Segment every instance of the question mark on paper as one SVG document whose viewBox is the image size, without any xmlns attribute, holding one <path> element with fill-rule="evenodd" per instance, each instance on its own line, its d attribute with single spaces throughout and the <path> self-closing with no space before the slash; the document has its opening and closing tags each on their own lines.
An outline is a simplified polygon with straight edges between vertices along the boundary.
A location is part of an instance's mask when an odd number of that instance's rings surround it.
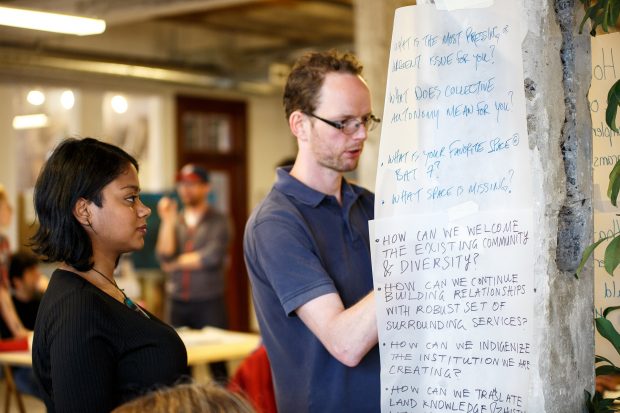
<svg viewBox="0 0 620 413">
<path fill-rule="evenodd" d="M 494 57 L 494 53 L 495 45 L 490 45 L 491 51 L 491 57 Z"/>
<path fill-rule="evenodd" d="M 440 165 L 440 161 L 435 161 L 427 167 L 427 174 L 429 178 L 430 178 L 434 177 L 433 176 L 434 173 L 436 178 L 437 176 L 437 172 Z"/>
<path fill-rule="evenodd" d="M 514 175 L 514 171 L 513 169 L 509 169 L 508 172 L 509 186 L 511 186 L 513 177 Z M 511 193 L 511 189 L 508 189 L 508 192 Z"/>
<path fill-rule="evenodd" d="M 513 91 L 509 91 L 508 94 L 510 97 L 511 105 L 513 102 Z"/>
</svg>

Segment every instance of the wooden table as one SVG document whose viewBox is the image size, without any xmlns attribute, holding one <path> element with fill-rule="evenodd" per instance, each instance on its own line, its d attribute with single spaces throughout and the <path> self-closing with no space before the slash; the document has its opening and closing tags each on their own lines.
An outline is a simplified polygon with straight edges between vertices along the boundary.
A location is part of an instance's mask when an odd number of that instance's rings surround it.
<svg viewBox="0 0 620 413">
<path fill-rule="evenodd" d="M 261 337 L 257 334 L 237 332 L 210 327 L 200 330 L 188 330 L 182 329 L 178 330 L 180 336 L 186 346 L 188 357 L 188 365 L 194 366 L 221 361 L 231 361 L 243 359 L 258 347 Z M 30 351 L 17 351 L 15 352 L 0 352 L 0 364 L 2 364 L 7 382 L 7 392 L 5 400 L 5 412 L 9 411 L 10 399 L 13 394 L 16 396 L 19 410 L 24 413 L 23 403 L 21 397 L 14 384 L 9 366 L 19 366 L 32 367 L 32 356 Z"/>
<path fill-rule="evenodd" d="M 186 346 L 188 357 L 188 364 L 192 366 L 221 361 L 230 361 L 243 359 L 258 347 L 260 342 L 260 338 L 259 334 L 236 332 L 210 327 L 207 327 L 201 330 L 178 330 L 180 336 Z"/>
</svg>

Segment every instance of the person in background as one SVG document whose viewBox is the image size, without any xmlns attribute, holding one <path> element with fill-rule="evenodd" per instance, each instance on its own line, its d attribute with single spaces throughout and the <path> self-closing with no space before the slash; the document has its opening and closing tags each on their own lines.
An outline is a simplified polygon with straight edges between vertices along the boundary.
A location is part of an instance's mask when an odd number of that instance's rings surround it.
<svg viewBox="0 0 620 413">
<path fill-rule="evenodd" d="M 255 413 L 250 404 L 241 396 L 231 392 L 214 383 L 205 384 L 182 384 L 166 389 L 155 391 L 133 401 L 127 403 L 115 409 L 112 413 L 141 413 L 145 412 L 154 413 Z"/>
<path fill-rule="evenodd" d="M 4 323 L 7 327 L 10 333 L 9 337 L 20 339 L 28 337 L 30 330 L 25 328 L 18 316 L 10 294 L 9 265 L 11 251 L 8 239 L 2 232 L 10 225 L 12 217 L 12 208 L 9 202 L 8 196 L 3 186 L 0 184 L 0 314 Z M 3 335 L 3 338 L 8 338 Z"/>
<path fill-rule="evenodd" d="M 43 292 L 47 286 L 46 278 L 42 274 L 40 268 L 40 260 L 36 255 L 28 251 L 22 250 L 10 256 L 9 275 L 12 302 L 18 316 L 23 326 L 29 330 L 33 330 L 35 325 L 36 317 Z M 3 338 L 13 338 L 12 333 L 4 321 L 0 319 L 0 333 Z"/>
<path fill-rule="evenodd" d="M 161 221 L 156 246 L 156 251 L 160 260 L 162 269 L 170 275 L 170 321 L 173 326 L 200 329 L 206 326 L 224 328 L 228 327 L 225 300 L 225 270 L 231 236 L 231 226 L 228 218 L 211 207 L 207 198 L 210 191 L 209 173 L 199 165 L 187 164 L 177 174 L 177 190 L 184 207 L 180 212 L 175 200 L 164 196 L 158 203 L 157 210 Z M 211 374 L 216 381 L 223 383 L 228 379 L 226 362 L 210 363 Z"/>
<path fill-rule="evenodd" d="M 40 261 L 38 257 L 32 253 L 27 251 L 19 251 L 11 256 L 9 271 L 9 275 L 12 288 L 12 299 L 18 315 L 24 326 L 33 331 L 38 310 L 42 296 L 47 286 L 47 279 L 42 273 L 40 267 Z"/>
<path fill-rule="evenodd" d="M 39 267 L 40 261 L 36 255 L 27 251 L 20 251 L 10 256 L 9 275 L 10 283 L 12 288 L 11 295 L 13 304 L 17 314 L 24 327 L 30 330 L 34 329 L 37 314 L 42 295 L 47 285 Z M 34 376 L 32 368 L 28 367 L 12 367 L 12 373 L 17 389 L 21 392 L 38 398 L 42 398 L 40 388 Z M 12 337 L 12 333 L 4 322 L 0 319 L 0 331 L 3 338 Z"/>
<path fill-rule="evenodd" d="M 134 303 L 115 283 L 113 272 L 122 254 L 142 249 L 147 228 L 146 221 L 152 211 L 141 202 L 137 160 L 119 148 L 92 138 L 76 139 L 71 138 L 60 143 L 43 166 L 35 184 L 34 205 L 39 226 L 32 240 L 33 251 L 47 261 L 61 263 L 52 275 L 40 305 L 34 332 L 32 355 L 34 372 L 42 388 L 43 398 L 48 412 L 106 412 L 159 386 L 169 386 L 183 379 L 188 372 L 186 348 L 174 329 Z"/>
<path fill-rule="evenodd" d="M 356 169 L 368 132 L 380 121 L 373 116 L 369 89 L 361 76 L 362 67 L 353 55 L 332 51 L 305 54 L 295 64 L 287 80 L 283 99 L 288 124 L 298 143 L 298 152 L 294 166 L 277 168 L 277 181 L 264 201 L 255 208 L 245 228 L 244 254 L 252 286 L 253 297 L 262 336 L 272 367 L 278 412 L 380 412 L 380 369 L 368 223 L 374 216 L 374 194 L 349 182 L 342 175 Z"/>
</svg>

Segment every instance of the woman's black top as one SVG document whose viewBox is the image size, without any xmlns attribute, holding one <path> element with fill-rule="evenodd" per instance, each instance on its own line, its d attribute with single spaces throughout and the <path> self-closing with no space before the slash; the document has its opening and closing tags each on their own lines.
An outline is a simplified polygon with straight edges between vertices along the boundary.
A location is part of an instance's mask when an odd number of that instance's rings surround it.
<svg viewBox="0 0 620 413">
<path fill-rule="evenodd" d="M 149 319 L 111 297 L 75 273 L 57 269 L 53 274 L 40 306 L 34 331 L 33 354 L 33 369 L 44 393 L 44 401 L 49 412 L 108 412 L 124 402 L 159 387 L 173 385 L 181 381 L 188 373 L 186 348 L 175 330 L 149 313 Z"/>
</svg>

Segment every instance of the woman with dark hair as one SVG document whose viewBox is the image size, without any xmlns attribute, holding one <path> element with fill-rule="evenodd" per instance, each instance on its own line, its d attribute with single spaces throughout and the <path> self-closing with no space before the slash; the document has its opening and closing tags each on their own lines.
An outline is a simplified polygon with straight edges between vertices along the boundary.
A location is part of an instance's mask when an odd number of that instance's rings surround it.
<svg viewBox="0 0 620 413">
<path fill-rule="evenodd" d="M 147 218 L 152 211 L 141 202 L 137 160 L 118 147 L 91 138 L 64 140 L 54 151 L 43 167 L 35 185 L 34 204 L 40 227 L 32 238 L 34 251 L 50 262 L 60 262 L 59 268 L 54 272 L 41 303 L 35 327 L 33 350 L 33 368 L 43 390 L 43 396 L 48 412 L 107 412 L 127 401 L 158 387 L 175 384 L 187 371 L 187 356 L 185 348 L 176 331 L 137 305 L 116 285 L 113 274 L 121 254 L 141 249 L 144 244 Z"/>
</svg>

